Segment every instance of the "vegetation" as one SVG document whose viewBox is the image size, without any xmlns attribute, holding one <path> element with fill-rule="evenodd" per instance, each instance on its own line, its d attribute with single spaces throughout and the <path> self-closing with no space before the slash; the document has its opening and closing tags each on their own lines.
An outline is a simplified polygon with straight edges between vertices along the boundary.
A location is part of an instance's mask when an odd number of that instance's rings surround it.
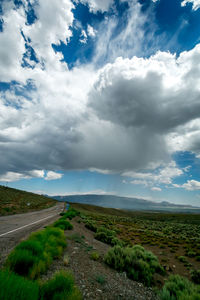
<svg viewBox="0 0 200 300">
<path fill-rule="evenodd" d="M 164 300 L 199 300 L 200 298 L 200 289 L 199 287 L 195 285 L 187 279 L 178 275 L 172 275 L 165 284 L 160 295 L 161 299 Z"/>
<path fill-rule="evenodd" d="M 127 273 L 128 277 L 134 280 L 142 282 L 146 285 L 149 286 L 153 283 L 153 276 L 156 272 L 160 273 L 164 273 L 163 269 L 159 263 L 157 257 L 150 252 L 151 251 L 146 251 L 142 246 L 137 245 L 132 247 L 125 247 L 115 246 L 109 250 L 105 257 L 105 261 L 108 265 L 121 272 L 125 271 Z"/>
<path fill-rule="evenodd" d="M 100 254 L 96 251 L 94 251 L 90 253 L 90 257 L 91 259 L 96 261 L 99 260 L 100 256 Z"/>
<path fill-rule="evenodd" d="M 54 258 L 59 258 L 67 244 L 66 243 L 66 238 L 63 230 L 72 229 L 72 226 L 70 222 L 64 218 L 60 218 L 58 221 L 54 222 L 53 226 L 50 226 L 43 230 L 31 234 L 28 240 L 22 242 L 11 252 L 6 261 L 4 270 L 0 272 L 0 299 L 9 300 L 15 299 L 22 300 L 30 299 L 31 300 L 64 300 L 62 299 L 71 300 L 77 300 L 81 299 L 81 295 L 78 289 L 74 285 L 74 280 L 71 274 L 63 271 L 56 273 L 54 277 L 51 279 L 38 285 L 37 281 L 30 281 L 37 278 L 40 274 L 45 272 Z M 64 258 L 64 263 L 68 264 L 69 259 L 66 255 Z"/>
<path fill-rule="evenodd" d="M 28 300 L 26 299 L 33 300 L 38 300 L 39 296 L 39 287 L 37 283 L 26 279 L 11 272 L 5 271 L 0 271 L 0 299 L 5 300 L 11 300 L 15 299 L 20 300 Z"/>
<path fill-rule="evenodd" d="M 194 283 L 199 284 L 200 284 L 200 270 L 192 270 L 191 273 L 191 278 Z"/>
<path fill-rule="evenodd" d="M 194 269 L 200 269 L 200 214 L 170 213 L 161 213 L 126 211 L 109 208 L 105 208 L 89 205 L 77 204 L 73 204 L 73 207 L 80 210 L 80 215 L 85 225 L 85 227 L 95 232 L 95 237 L 100 240 L 113 246 L 114 245 L 126 246 L 141 245 L 155 253 L 169 275 L 172 270 L 178 270 L 179 275 L 187 276 L 190 280 L 190 271 Z"/>
<path fill-rule="evenodd" d="M 63 271 L 59 271 L 61 272 L 56 273 L 53 278 L 42 284 L 40 292 L 40 299 L 43 300 L 81 300 L 82 298 L 79 291 L 78 290 L 74 285 L 74 281 L 73 277 L 70 273 Z"/>
<path fill-rule="evenodd" d="M 3 186 L 0 186 L 0 215 L 9 215 L 11 214 L 22 213 L 35 210 L 39 210 L 47 208 L 52 206 L 56 204 L 56 201 L 50 198 L 40 195 L 11 188 Z"/>
<path fill-rule="evenodd" d="M 19 275 L 27 277 L 33 279 L 39 276 L 39 274 L 44 273 L 54 258 L 60 257 L 63 251 L 66 246 L 65 236 L 63 230 L 53 227 L 48 227 L 41 231 L 32 234 L 28 240 L 21 243 L 11 252 L 6 261 L 5 266 L 8 270 L 12 271 Z"/>
<path fill-rule="evenodd" d="M 70 207 L 66 213 L 62 214 L 62 219 L 66 219 L 67 218 L 71 220 L 75 217 L 79 215 L 80 213 L 80 212 L 71 207 Z"/>
<path fill-rule="evenodd" d="M 107 280 L 105 276 L 101 274 L 97 274 L 95 278 L 98 283 L 102 285 L 104 285 L 105 284 Z"/>
<path fill-rule="evenodd" d="M 95 222 L 91 220 L 86 220 L 85 225 L 86 228 L 94 232 L 98 231 L 97 230 L 97 227 Z"/>
<path fill-rule="evenodd" d="M 69 272 L 61 271 L 55 274 L 52 279 L 46 281 L 38 285 L 38 282 L 34 281 L 34 282 L 26 279 L 12 272 L 6 271 L 0 271 L 0 299 L 5 300 L 15 300 L 13 299 L 22 300 L 28 300 L 26 299 L 35 300 L 80 300 L 82 299 L 81 295 L 79 291 L 75 286 L 73 277 Z"/>
<path fill-rule="evenodd" d="M 60 219 L 55 222 L 54 222 L 53 226 L 55 227 L 59 227 L 61 229 L 65 230 L 69 230 L 73 229 L 73 225 L 68 221 L 64 219 L 60 218 L 62 219 Z"/>
<path fill-rule="evenodd" d="M 113 240 L 116 236 L 116 232 L 114 230 L 110 230 L 106 228 L 103 226 L 102 226 L 98 228 L 97 231 L 94 236 L 96 239 L 108 244 L 112 245 L 113 244 Z"/>
</svg>

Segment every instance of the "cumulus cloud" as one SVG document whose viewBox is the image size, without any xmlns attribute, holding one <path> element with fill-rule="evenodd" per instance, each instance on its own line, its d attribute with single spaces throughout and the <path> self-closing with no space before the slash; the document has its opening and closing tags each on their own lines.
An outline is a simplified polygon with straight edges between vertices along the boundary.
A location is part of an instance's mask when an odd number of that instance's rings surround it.
<svg viewBox="0 0 200 300">
<path fill-rule="evenodd" d="M 47 180 L 56 180 L 62 178 L 63 174 L 52 171 L 48 171 L 44 179 Z"/>
<path fill-rule="evenodd" d="M 135 184 L 142 184 L 148 186 L 154 186 L 154 184 L 172 184 L 174 178 L 181 176 L 184 173 L 183 170 L 177 167 L 175 162 L 173 161 L 163 166 L 158 169 L 154 170 L 154 172 L 149 172 L 147 169 L 147 172 L 144 172 L 130 171 L 122 173 L 122 175 L 127 177 L 134 178 L 130 183 Z"/>
<path fill-rule="evenodd" d="M 14 10 L 12 6 L 9 6 L 5 11 L 2 18 L 3 22 L 3 32 L 0 32 L 0 70 L 1 68 L 0 77 L 0 81 L 8 82 L 12 80 L 18 80 L 20 76 L 22 81 L 24 80 L 24 76 L 21 71 L 21 67 L 23 56 L 25 52 L 25 42 L 23 36 L 21 35 L 21 31 L 26 21 L 25 14 L 23 9 Z"/>
<path fill-rule="evenodd" d="M 3 175 L 0 176 L 0 181 L 8 182 L 17 181 L 22 179 L 39 178 L 43 178 L 44 176 L 44 171 L 42 170 L 31 170 L 33 171 L 23 173 L 15 172 L 7 172 Z"/>
<path fill-rule="evenodd" d="M 42 63 L 46 63 L 48 67 L 51 67 L 51 63 L 56 63 L 55 54 L 51 46 L 53 44 L 59 44 L 61 40 L 62 42 L 67 43 L 67 41 L 71 36 L 71 32 L 69 28 L 73 21 L 73 14 L 71 10 L 74 6 L 70 0 L 58 0 L 56 1 L 50 0 L 46 2 L 39 0 L 35 6 L 34 9 L 37 19 L 32 25 L 23 27 L 24 34 L 31 40 L 30 44 L 36 52 L 36 56 L 40 59 Z"/>
<path fill-rule="evenodd" d="M 88 24 L 87 27 L 87 32 L 88 36 L 92 37 L 93 39 L 96 35 L 96 31 L 92 26 Z"/>
<path fill-rule="evenodd" d="M 109 10 L 109 9 L 113 3 L 115 1 L 111 0 L 79 0 L 84 4 L 88 4 L 88 5 L 90 9 L 90 11 L 91 11 L 95 13 L 98 11 L 104 12 Z"/>
<path fill-rule="evenodd" d="M 182 175 L 182 171 L 176 165 L 170 164 L 172 152 L 179 150 L 190 150 L 200 156 L 200 145 L 199 141 L 200 127 L 199 117 L 200 113 L 200 44 L 190 51 L 181 53 L 179 57 L 165 52 L 158 52 L 146 59 L 137 57 L 127 58 L 120 57 L 98 70 L 92 65 L 86 65 L 69 70 L 66 63 L 62 61 L 62 55 L 53 51 L 52 43 L 57 44 L 62 40 L 66 44 L 72 34 L 69 28 L 73 21 L 72 4 L 69 0 L 57 1 L 37 1 L 35 9 L 37 18 L 32 25 L 27 25 L 23 10 L 10 8 L 9 14 L 5 13 L 3 30 L 0 34 L 1 41 L 8 40 L 12 49 L 12 55 L 10 49 L 6 53 L 0 41 L 0 60 L 2 68 L 1 79 L 6 81 L 19 80 L 9 91 L 2 91 L 0 95 L 0 154 L 3 159 L 0 170 L 1 178 L 28 176 L 34 176 L 44 178 L 43 170 L 61 170 L 84 169 L 99 170 L 103 172 L 119 172 L 131 177 L 133 182 L 140 181 L 151 182 L 154 187 L 156 183 L 171 184 L 174 177 Z M 130 5 L 129 13 L 136 18 L 129 18 L 128 24 L 110 45 L 114 46 L 115 52 L 108 52 L 113 59 L 118 55 L 121 43 L 128 43 L 131 30 L 135 32 L 144 24 L 145 18 L 139 18 L 142 7 Z M 34 50 L 38 60 L 33 68 L 22 67 L 21 63 L 25 49 L 25 42 Z M 138 30 L 137 40 L 133 40 L 127 49 L 131 49 L 134 43 L 142 39 L 142 31 Z M 155 174 L 149 169 L 165 165 Z M 112 30 L 107 40 L 103 39 L 108 47 Z M 116 26 L 116 22 L 112 19 L 110 27 Z M 100 48 L 99 57 L 102 47 L 107 48 L 98 42 Z M 24 83 L 29 84 L 29 88 L 25 87 Z M 142 173 L 141 169 L 149 170 Z M 21 34 L 22 28 L 25 40 Z M 11 35 L 14 42 L 9 39 Z M 6 54 L 8 59 L 4 61 Z M 41 170 L 31 174 L 35 170 Z"/>
<path fill-rule="evenodd" d="M 200 190 L 200 181 L 192 180 L 188 180 L 187 182 L 181 185 L 176 184 L 172 185 L 177 188 L 184 188 L 186 190 L 191 191 Z"/>
<path fill-rule="evenodd" d="M 199 9 L 200 7 L 200 0 L 185 0 L 181 2 L 181 6 L 185 6 L 189 3 L 193 4 L 192 5 L 192 9 L 195 10 Z"/>
</svg>

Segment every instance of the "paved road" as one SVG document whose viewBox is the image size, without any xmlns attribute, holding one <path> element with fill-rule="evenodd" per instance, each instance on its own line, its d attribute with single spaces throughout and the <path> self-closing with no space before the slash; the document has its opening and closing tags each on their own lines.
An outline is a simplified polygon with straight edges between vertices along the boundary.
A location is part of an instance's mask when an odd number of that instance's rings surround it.
<svg viewBox="0 0 200 300">
<path fill-rule="evenodd" d="M 59 217 L 59 213 L 63 210 L 63 203 L 59 203 L 55 206 L 44 210 L 21 214 L 6 216 L 0 217 L 0 255 L 1 253 L 0 260 L 0 266 L 1 266 L 7 255 L 20 241 L 28 236 L 32 232 L 42 228 L 47 225 L 50 224 Z"/>
</svg>

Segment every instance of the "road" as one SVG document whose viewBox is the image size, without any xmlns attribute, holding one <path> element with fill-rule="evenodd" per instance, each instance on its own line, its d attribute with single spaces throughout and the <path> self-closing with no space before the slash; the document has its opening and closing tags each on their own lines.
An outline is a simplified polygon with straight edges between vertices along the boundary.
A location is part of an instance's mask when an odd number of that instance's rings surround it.
<svg viewBox="0 0 200 300">
<path fill-rule="evenodd" d="M 31 213 L 19 214 L 13 215 L 0 217 L 0 268 L 6 257 L 11 250 L 22 240 L 28 237 L 30 233 L 43 228 L 47 225 L 50 224 L 59 217 L 59 213 L 63 210 L 63 202 L 57 204 L 57 205 L 50 208 L 39 211 L 29 212 Z"/>
</svg>

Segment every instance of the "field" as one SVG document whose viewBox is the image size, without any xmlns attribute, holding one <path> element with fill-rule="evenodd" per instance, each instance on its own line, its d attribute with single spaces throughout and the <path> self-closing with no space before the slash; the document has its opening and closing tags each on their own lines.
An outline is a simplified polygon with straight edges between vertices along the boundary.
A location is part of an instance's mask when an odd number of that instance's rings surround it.
<svg viewBox="0 0 200 300">
<path fill-rule="evenodd" d="M 73 300 L 89 299 L 87 300 L 100 299 L 110 300 L 123 299 L 166 300 L 200 300 L 200 214 L 177 214 L 154 212 L 137 212 L 105 208 L 82 204 L 72 203 L 67 212 L 62 212 L 59 219 L 49 226 L 37 232 L 31 234 L 29 238 L 20 242 L 9 254 L 0 273 L 0 299 L 25 300 L 31 291 L 33 300 L 60 300 L 65 299 Z"/>
<path fill-rule="evenodd" d="M 86 215 L 91 225 L 98 227 L 103 226 L 108 229 L 113 230 L 118 233 L 116 237 L 128 245 L 133 245 L 137 244 L 142 245 L 145 249 L 153 252 L 158 258 L 160 263 L 166 271 L 166 275 L 177 274 L 187 277 L 191 280 L 191 272 L 194 270 L 200 269 L 200 214 L 184 214 L 145 212 L 139 212 L 125 211 L 114 209 L 103 208 L 95 206 L 77 204 L 73 204 L 74 207 Z M 157 280 L 157 284 L 163 284 L 165 277 L 160 276 Z"/>
<path fill-rule="evenodd" d="M 7 187 L 3 186 L 0 186 L 0 215 L 7 215 L 19 213 L 23 213 L 31 211 L 44 209 L 52 206 L 55 205 L 56 201 L 47 197 L 27 192 Z"/>
</svg>

